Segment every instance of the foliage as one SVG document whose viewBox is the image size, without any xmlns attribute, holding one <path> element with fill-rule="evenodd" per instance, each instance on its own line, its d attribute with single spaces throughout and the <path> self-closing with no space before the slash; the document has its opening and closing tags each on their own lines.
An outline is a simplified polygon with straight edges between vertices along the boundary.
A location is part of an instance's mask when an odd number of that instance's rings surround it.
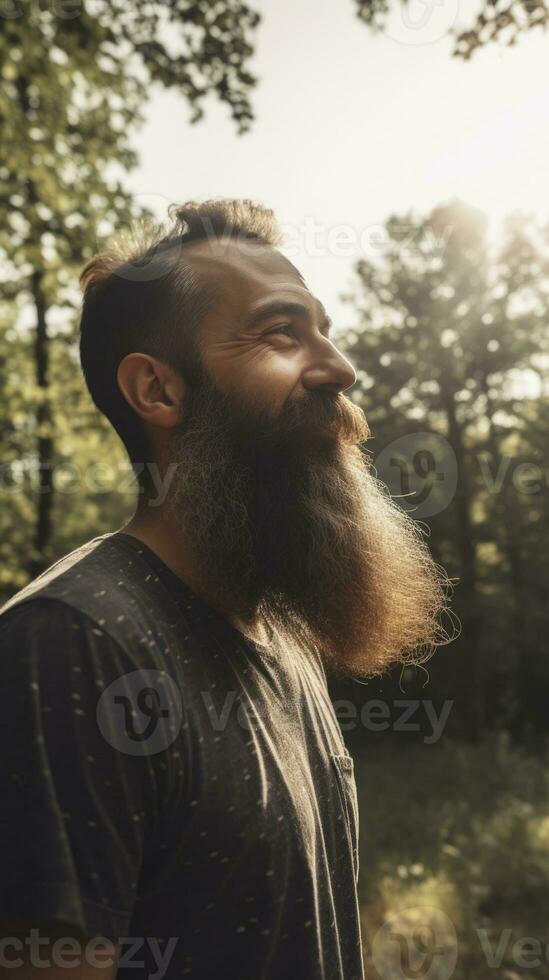
<svg viewBox="0 0 549 980">
<path fill-rule="evenodd" d="M 546 0 L 482 0 L 481 8 L 476 15 L 471 26 L 467 30 L 453 32 L 455 44 L 454 55 L 468 61 L 475 51 L 489 44 L 498 43 L 507 46 L 515 45 L 520 36 L 526 32 L 539 27 L 546 30 L 549 20 L 549 7 Z M 389 0 L 355 0 L 358 17 L 375 32 L 383 30 L 393 7 Z M 407 6 L 410 0 L 398 0 L 402 5 Z"/>
<path fill-rule="evenodd" d="M 360 891 L 368 976 L 378 977 L 370 954 L 377 931 L 388 917 L 403 909 L 439 908 L 449 917 L 457 933 L 458 955 L 454 980 L 484 980 L 490 971 L 485 954 L 501 950 L 502 962 L 494 975 L 511 978 L 522 975 L 513 958 L 513 945 L 525 936 L 537 937 L 541 944 L 540 964 L 527 972 L 536 980 L 546 977 L 546 898 L 549 888 L 549 782 L 546 756 L 532 757 L 511 746 L 503 735 L 473 747 L 444 740 L 437 746 L 408 745 L 405 749 L 387 745 L 355 755 L 361 817 L 360 846 Z"/>
<path fill-rule="evenodd" d="M 549 681 L 545 638 L 549 630 L 548 555 L 538 544 L 549 523 L 545 392 L 549 381 L 549 254 L 547 230 L 516 214 L 508 220 L 503 240 L 496 252 L 488 243 L 484 215 L 456 201 L 436 208 L 423 221 L 409 214 L 387 220 L 386 247 L 376 259 L 357 263 L 357 288 L 346 297 L 359 314 L 359 327 L 348 332 L 342 342 L 359 375 L 352 397 L 363 406 L 373 434 L 372 450 L 380 478 L 388 481 L 401 504 L 429 528 L 429 544 L 436 558 L 457 581 L 454 606 L 463 623 L 462 638 L 428 665 L 435 685 L 429 691 L 455 693 L 463 728 L 478 735 L 488 722 L 514 725 L 518 733 L 548 726 L 543 693 Z M 434 505 L 423 518 L 421 493 L 409 493 L 408 473 L 421 473 L 422 457 L 434 459 L 423 481 L 424 496 Z M 408 459 L 395 468 L 396 459 L 389 449 L 396 441 Z M 448 474 L 455 466 L 456 486 L 448 490 Z"/>
<path fill-rule="evenodd" d="M 14 528 L 1 547 L 5 559 L 2 587 L 9 589 L 48 566 L 56 555 L 55 516 L 67 503 L 67 493 L 58 496 L 52 476 L 63 457 L 57 445 L 74 418 L 90 418 L 89 407 L 75 356 L 75 325 L 80 299 L 76 285 L 78 271 L 111 232 L 151 216 L 136 207 L 123 187 L 123 174 L 138 162 L 130 141 L 153 83 L 180 90 L 191 107 L 193 123 L 202 118 L 204 99 L 213 94 L 229 107 L 240 133 L 247 129 L 253 116 L 247 95 L 256 81 L 247 68 L 252 51 L 250 40 L 260 17 L 239 0 L 150 2 L 146 0 L 100 4 L 78 1 L 67 4 L 4 4 L 0 18 L 0 198 L 1 371 L 11 367 L 2 410 L 8 416 L 2 438 L 3 475 L 12 483 L 34 469 L 38 479 L 26 482 L 25 493 L 14 487 L 1 520 Z M 88 499 L 85 506 L 90 521 L 76 518 L 75 528 L 93 526 L 92 514 L 99 515 Z M 87 447 L 80 442 L 79 457 L 88 459 L 95 440 L 90 436 Z M 70 402 L 74 413 L 70 420 L 63 414 Z M 92 428 L 100 431 L 103 423 L 94 420 Z"/>
</svg>

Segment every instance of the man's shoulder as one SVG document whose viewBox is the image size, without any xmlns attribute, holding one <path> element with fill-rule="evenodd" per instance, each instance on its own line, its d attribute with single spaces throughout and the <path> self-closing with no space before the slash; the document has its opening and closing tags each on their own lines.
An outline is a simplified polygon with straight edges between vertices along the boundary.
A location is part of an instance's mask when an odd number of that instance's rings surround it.
<svg viewBox="0 0 549 980">
<path fill-rule="evenodd" d="M 28 629 L 35 633 L 39 627 L 43 634 L 58 607 L 65 625 L 80 631 L 91 639 L 90 634 L 99 629 L 107 642 L 112 640 L 133 659 L 143 661 L 149 648 L 150 657 L 164 659 L 185 639 L 189 631 L 183 604 L 175 601 L 171 592 L 164 587 L 157 568 L 150 563 L 142 549 L 132 546 L 126 535 L 110 532 L 95 537 L 61 558 L 19 591 L 0 608 L 0 628 L 3 632 L 9 622 L 14 629 L 16 619 L 24 631 L 26 617 L 29 621 Z"/>
<path fill-rule="evenodd" d="M 0 618 L 15 608 L 32 601 L 47 599 L 59 599 L 67 606 L 85 611 L 90 605 L 89 601 L 91 590 L 112 577 L 115 567 L 113 563 L 112 549 L 109 545 L 112 533 L 106 533 L 89 540 L 55 562 L 16 593 L 0 607 Z"/>
<path fill-rule="evenodd" d="M 24 601 L 12 605 L 0 614 L 0 658 L 3 682 L 7 675 L 25 679 L 37 658 L 47 663 L 51 673 L 57 676 L 59 671 L 76 664 L 81 665 L 80 657 L 104 658 L 113 655 L 119 657 L 120 646 L 109 633 L 102 630 L 97 623 L 76 607 L 56 598 L 38 592 Z"/>
<path fill-rule="evenodd" d="M 174 616 L 173 604 L 158 584 L 154 571 L 135 549 L 129 548 L 116 532 L 109 532 L 91 539 L 58 560 L 9 599 L 0 609 L 0 627 L 6 626 L 6 621 L 36 619 L 43 624 L 54 616 L 57 608 L 65 624 L 72 618 L 90 628 L 95 626 L 125 649 L 131 649 L 158 626 L 158 633 L 162 632 L 162 622 Z"/>
<path fill-rule="evenodd" d="M 137 549 L 131 547 L 114 532 L 95 537 L 62 557 L 19 591 L 0 608 L 0 644 L 4 660 L 7 647 L 16 648 L 21 657 L 28 645 L 49 653 L 53 648 L 62 660 L 65 648 L 95 651 L 93 656 L 121 658 L 128 664 L 159 668 L 186 634 L 186 621 L 167 590 L 163 588 L 154 569 Z"/>
</svg>

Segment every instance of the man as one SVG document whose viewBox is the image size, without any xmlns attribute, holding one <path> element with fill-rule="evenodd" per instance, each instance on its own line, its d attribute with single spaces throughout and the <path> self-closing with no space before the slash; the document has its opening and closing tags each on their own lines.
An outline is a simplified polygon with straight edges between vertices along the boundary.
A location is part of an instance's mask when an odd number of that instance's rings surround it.
<svg viewBox="0 0 549 980">
<path fill-rule="evenodd" d="M 172 214 L 173 225 L 94 257 L 82 272 L 81 362 L 91 396 L 123 439 L 139 482 L 139 502 L 132 520 L 118 531 L 101 535 L 64 558 L 9 601 L 0 615 L 3 691 L 0 708 L 10 736 L 3 749 L 4 823 L 0 846 L 5 889 L 0 902 L 0 918 L 17 926 L 5 959 L 29 962 L 30 942 L 21 943 L 33 923 L 42 924 L 55 974 L 53 927 L 78 940 L 83 976 L 100 974 L 217 980 L 357 980 L 363 976 L 356 886 L 358 829 L 353 768 L 327 695 L 325 667 L 365 678 L 408 656 L 426 654 L 444 637 L 439 625 L 446 585 L 414 525 L 377 486 L 362 448 L 370 433 L 362 411 L 342 393 L 356 382 L 354 369 L 331 342 L 329 318 L 294 266 L 278 251 L 279 236 L 272 213 L 250 201 L 220 201 L 183 205 Z M 103 938 L 116 946 L 110 959 L 93 967 L 85 943 Z"/>
</svg>

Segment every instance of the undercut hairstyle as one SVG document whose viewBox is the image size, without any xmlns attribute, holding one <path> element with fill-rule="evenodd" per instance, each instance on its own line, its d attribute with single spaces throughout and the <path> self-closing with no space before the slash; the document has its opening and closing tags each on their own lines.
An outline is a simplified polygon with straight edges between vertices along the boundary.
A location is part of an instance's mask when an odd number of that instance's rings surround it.
<svg viewBox="0 0 549 980">
<path fill-rule="evenodd" d="M 116 379 L 118 366 L 125 355 L 136 352 L 148 354 L 175 368 L 189 385 L 198 382 L 201 364 L 196 331 L 201 321 L 221 299 L 221 290 L 201 279 L 185 259 L 185 246 L 191 243 L 225 237 L 250 240 L 275 247 L 281 243 L 281 232 L 272 211 L 248 199 L 215 199 L 201 203 L 191 201 L 168 208 L 170 224 L 142 223 L 114 238 L 106 249 L 92 257 L 81 272 L 80 283 L 83 295 L 80 329 L 80 360 L 86 384 L 95 405 L 108 419 L 123 442 L 138 480 L 146 491 L 148 467 L 140 465 L 152 462 L 152 456 L 142 421 L 123 396 Z"/>
</svg>

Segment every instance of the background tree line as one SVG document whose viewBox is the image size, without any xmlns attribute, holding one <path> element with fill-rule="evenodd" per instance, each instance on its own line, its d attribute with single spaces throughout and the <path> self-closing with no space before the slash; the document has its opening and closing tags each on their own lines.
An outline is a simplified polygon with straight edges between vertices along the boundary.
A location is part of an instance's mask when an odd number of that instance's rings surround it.
<svg viewBox="0 0 549 980">
<path fill-rule="evenodd" d="M 99 417 L 84 391 L 77 356 L 78 271 L 114 230 L 148 216 L 124 189 L 124 175 L 137 164 L 131 140 L 152 83 L 182 92 L 197 123 L 208 95 L 224 102 L 241 133 L 253 123 L 251 96 L 257 78 L 249 71 L 260 15 L 241 0 L 113 3 L 106 5 L 76 4 L 73 14 L 56 11 L 55 4 L 6 4 L 0 15 L 0 279 L 1 483 L 0 596 L 6 598 L 63 553 L 100 531 L 120 525 L 131 512 L 133 498 L 123 451 L 107 423 Z M 462 637 L 430 663 L 431 690 L 456 696 L 455 730 L 478 735 L 493 724 L 508 726 L 520 737 L 545 729 L 547 677 L 547 555 L 542 543 L 549 516 L 547 484 L 534 493 L 523 475 L 521 491 L 512 479 L 523 462 L 546 469 L 547 389 L 547 230 L 520 216 L 509 220 L 505 240 L 496 255 L 488 246 L 484 217 L 456 201 L 424 217 L 394 216 L 387 221 L 387 246 L 377 260 L 359 262 L 353 306 L 360 311 L 360 324 L 342 340 L 360 374 L 353 395 L 365 408 L 375 438 L 370 447 L 375 458 L 402 436 L 409 447 L 380 474 L 401 495 L 410 474 L 434 461 L 418 491 L 442 502 L 426 516 L 433 553 L 457 581 L 455 605 L 463 625 Z M 498 4 L 489 4 L 476 29 L 474 47 L 494 40 L 505 19 Z M 449 444 L 457 476 L 451 501 L 437 468 L 444 439 Z M 544 5 L 513 5 L 521 31 L 543 22 Z M 377 30 L 390 7 L 369 2 L 357 4 L 359 18 Z M 407 671 L 405 682 L 411 691 L 424 683 L 424 672 Z M 417 444 L 417 431 L 432 433 L 432 447 Z M 416 508 L 417 500 L 405 495 L 401 505 Z"/>
<path fill-rule="evenodd" d="M 513 940 L 545 934 L 549 869 L 548 788 L 545 758 L 524 750 L 540 749 L 547 731 L 549 488 L 547 484 L 549 230 L 529 215 L 510 216 L 501 243 L 490 244 L 485 217 L 462 202 L 450 200 L 426 215 L 391 215 L 380 252 L 357 263 L 347 331 L 338 339 L 359 371 L 352 395 L 366 411 L 373 437 L 366 446 L 380 478 L 426 528 L 433 554 L 455 580 L 454 608 L 462 623 L 462 635 L 421 669 L 407 668 L 366 684 L 334 683 L 333 695 L 344 696 L 360 710 L 368 700 L 381 699 L 388 710 L 400 700 L 453 705 L 437 743 L 386 724 L 380 736 L 360 725 L 343 731 L 355 757 L 361 816 L 360 894 L 367 976 L 389 976 L 373 955 L 380 928 L 394 912 L 407 911 L 399 926 L 415 944 L 432 911 L 443 910 L 457 931 L 460 946 L 455 980 L 486 980 L 487 960 L 477 935 L 481 926 L 499 957 L 502 976 L 517 978 Z M 121 526 L 133 512 L 134 488 L 123 447 L 88 398 L 78 364 L 78 271 L 114 231 L 150 216 L 127 193 L 126 177 L 138 161 L 131 142 L 153 84 L 181 93 L 195 123 L 201 121 L 208 96 L 224 103 L 239 134 L 252 127 L 255 77 L 250 67 L 260 23 L 258 11 L 240 0 L 75 0 L 71 3 L 0 0 L 0 604 L 53 561 L 96 535 Z M 515 44 L 520 34 L 548 24 L 547 0 L 480 0 L 471 25 L 454 31 L 454 54 L 465 62 L 487 43 Z M 358 19 L 375 33 L 402 7 L 397 0 L 348 0 Z M 527 972 L 540 980 L 548 975 L 546 960 Z M 424 712 L 411 719 L 427 730 Z"/>
<path fill-rule="evenodd" d="M 450 727 L 454 732 L 475 737 L 500 726 L 535 744 L 549 727 L 549 556 L 546 544 L 549 522 L 548 392 L 549 378 L 549 227 L 540 227 L 532 216 L 512 215 L 507 221 L 502 241 L 496 246 L 489 244 L 485 215 L 456 200 L 436 208 L 423 219 L 405 215 L 388 218 L 383 253 L 377 261 L 363 260 L 356 267 L 356 288 L 348 300 L 359 313 L 358 327 L 344 336 L 344 345 L 360 376 L 352 395 L 365 410 L 374 438 L 369 446 L 379 477 L 387 482 L 402 506 L 424 523 L 433 555 L 455 581 L 453 607 L 461 622 L 461 636 L 427 664 L 430 697 L 456 699 Z M 407 671 L 406 692 L 424 690 L 425 671 Z M 391 684 L 394 695 L 402 681 L 396 677 Z"/>
<path fill-rule="evenodd" d="M 549 555 L 545 543 L 549 529 L 548 389 L 549 385 L 549 232 L 530 218 L 514 216 L 507 223 L 505 237 L 497 249 L 488 243 L 484 215 L 455 200 L 421 219 L 406 214 L 387 219 L 385 246 L 377 259 L 357 262 L 355 290 L 346 298 L 358 323 L 337 339 L 357 369 L 358 381 L 349 395 L 364 408 L 373 435 L 366 447 L 378 474 L 398 500 L 428 530 L 430 549 L 455 582 L 453 607 L 461 622 L 461 636 L 427 663 L 430 697 L 456 701 L 450 724 L 455 733 L 476 737 L 496 727 L 508 727 L 516 737 L 536 737 L 548 728 L 547 695 L 549 688 Z M 3 384 L 1 448 L 2 598 L 6 598 L 38 571 L 87 538 L 120 525 L 131 513 L 135 493 L 124 451 L 107 422 L 98 415 L 85 390 L 78 363 L 75 308 L 71 306 L 49 339 L 47 387 L 36 376 L 36 330 L 19 312 L 25 298 L 14 296 L 2 304 L 0 363 Z M 379 683 L 387 696 L 412 696 L 425 688 L 425 670 L 406 669 Z M 39 415 L 46 387 L 49 417 Z M 44 439 L 48 440 L 49 456 L 43 457 Z M 47 535 L 38 549 L 37 534 Z"/>
</svg>

